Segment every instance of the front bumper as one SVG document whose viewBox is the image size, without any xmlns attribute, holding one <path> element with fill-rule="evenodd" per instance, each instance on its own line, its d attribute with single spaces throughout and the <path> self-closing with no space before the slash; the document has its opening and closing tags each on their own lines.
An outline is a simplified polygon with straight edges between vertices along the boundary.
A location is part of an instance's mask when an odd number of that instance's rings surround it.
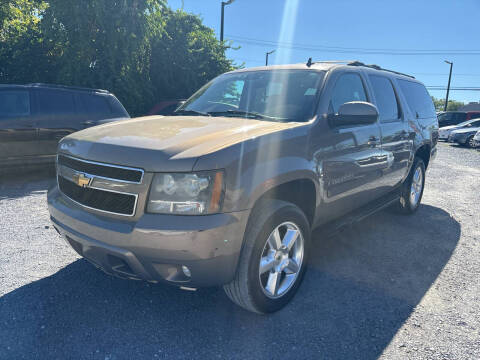
<svg viewBox="0 0 480 360">
<path fill-rule="evenodd" d="M 48 204 L 52 222 L 57 230 L 76 252 L 106 272 L 119 277 L 152 281 L 165 281 L 179 286 L 196 287 L 221 285 L 230 282 L 234 277 L 241 249 L 249 211 L 199 216 L 190 216 L 143 214 L 138 220 L 130 221 L 110 217 L 92 212 L 73 202 L 61 194 L 57 186 L 48 192 Z M 182 266 L 187 266 L 191 273 L 191 277 L 186 276 L 182 270 Z"/>
</svg>

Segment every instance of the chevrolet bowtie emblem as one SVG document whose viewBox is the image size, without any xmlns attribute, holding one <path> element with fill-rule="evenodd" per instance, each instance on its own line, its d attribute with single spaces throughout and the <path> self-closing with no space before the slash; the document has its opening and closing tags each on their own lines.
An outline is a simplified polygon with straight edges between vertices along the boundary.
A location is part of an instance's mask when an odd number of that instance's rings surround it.
<svg viewBox="0 0 480 360">
<path fill-rule="evenodd" d="M 82 173 L 77 173 L 73 175 L 73 182 L 82 187 L 88 187 L 90 184 L 92 180 L 92 177 L 89 176 Z"/>
</svg>

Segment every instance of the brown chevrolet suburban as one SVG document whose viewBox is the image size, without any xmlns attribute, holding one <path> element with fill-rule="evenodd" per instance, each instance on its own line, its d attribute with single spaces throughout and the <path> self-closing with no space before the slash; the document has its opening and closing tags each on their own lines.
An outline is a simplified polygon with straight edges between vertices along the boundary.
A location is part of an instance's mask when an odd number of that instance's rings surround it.
<svg viewBox="0 0 480 360">
<path fill-rule="evenodd" d="M 235 71 L 221 75 L 202 87 L 170 117 L 152 116 L 102 125 L 67 136 L 59 143 L 57 161 L 57 186 L 48 193 L 49 209 L 54 226 L 76 252 L 107 273 L 126 278 L 165 282 L 186 288 L 223 285 L 228 297 L 243 308 L 260 313 L 273 312 L 283 307 L 296 293 L 306 269 L 307 259 L 312 245 L 311 230 L 321 225 L 341 226 L 387 206 L 395 206 L 401 213 L 412 214 L 418 209 L 423 193 L 425 172 L 436 152 L 438 124 L 433 104 L 425 87 L 411 76 L 358 62 L 311 62 L 305 64 L 262 67 Z"/>
</svg>

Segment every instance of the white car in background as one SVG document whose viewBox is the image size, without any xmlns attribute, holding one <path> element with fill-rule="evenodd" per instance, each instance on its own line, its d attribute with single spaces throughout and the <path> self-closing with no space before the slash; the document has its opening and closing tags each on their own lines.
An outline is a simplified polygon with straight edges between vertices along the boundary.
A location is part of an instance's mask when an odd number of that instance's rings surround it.
<svg viewBox="0 0 480 360">
<path fill-rule="evenodd" d="M 480 118 L 475 118 L 477 119 L 473 119 L 466 121 L 465 121 L 457 125 L 446 126 L 439 129 L 439 140 L 442 140 L 447 141 L 452 131 L 462 129 L 480 127 Z"/>
<path fill-rule="evenodd" d="M 476 134 L 473 139 L 474 143 L 475 148 L 476 147 L 480 147 L 480 129 Z"/>
</svg>

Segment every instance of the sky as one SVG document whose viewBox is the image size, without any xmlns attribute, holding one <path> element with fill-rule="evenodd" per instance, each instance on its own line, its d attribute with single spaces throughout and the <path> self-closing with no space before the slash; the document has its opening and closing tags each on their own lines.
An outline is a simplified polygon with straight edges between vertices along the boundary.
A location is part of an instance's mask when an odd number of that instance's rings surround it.
<svg viewBox="0 0 480 360">
<path fill-rule="evenodd" d="M 225 40 L 230 40 L 232 48 L 227 51 L 227 56 L 246 67 L 263 66 L 266 51 L 276 50 L 269 58 L 269 64 L 281 64 L 306 62 L 310 56 L 315 60 L 358 60 L 368 64 L 377 64 L 384 68 L 411 74 L 428 86 L 447 87 L 449 67 L 443 60 L 453 61 L 452 87 L 480 87 L 480 0 L 364 0 L 360 1 L 336 0 L 236 0 L 225 8 Z M 220 18 L 221 0 L 168 0 L 169 5 L 174 9 L 182 8 L 188 12 L 200 15 L 206 25 L 214 29 L 218 37 L 220 30 Z M 480 91 L 469 91 L 451 90 L 449 98 L 465 102 L 480 101 Z M 428 90 L 436 98 L 444 98 L 446 90 Z"/>
</svg>

